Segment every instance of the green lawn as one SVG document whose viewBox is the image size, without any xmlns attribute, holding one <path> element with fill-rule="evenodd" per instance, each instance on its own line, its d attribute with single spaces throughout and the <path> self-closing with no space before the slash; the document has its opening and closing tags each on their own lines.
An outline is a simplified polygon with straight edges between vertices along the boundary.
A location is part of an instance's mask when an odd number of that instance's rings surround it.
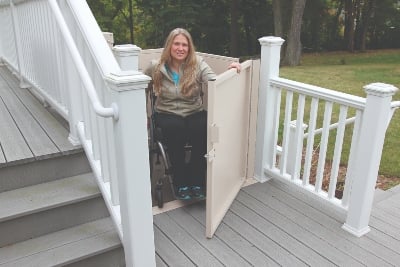
<svg viewBox="0 0 400 267">
<path fill-rule="evenodd" d="M 365 93 L 362 87 L 370 83 L 377 82 L 389 83 L 400 89 L 400 50 L 381 50 L 359 53 L 335 52 L 304 54 L 300 66 L 292 67 L 282 67 L 280 71 L 280 76 L 286 78 L 335 90 L 359 96 L 365 97 Z M 393 117 L 387 131 L 383 153 L 380 168 L 380 174 L 391 177 L 398 177 L 394 184 L 400 183 L 400 110 L 398 110 Z M 400 91 L 394 96 L 393 100 L 400 100 Z"/>
</svg>

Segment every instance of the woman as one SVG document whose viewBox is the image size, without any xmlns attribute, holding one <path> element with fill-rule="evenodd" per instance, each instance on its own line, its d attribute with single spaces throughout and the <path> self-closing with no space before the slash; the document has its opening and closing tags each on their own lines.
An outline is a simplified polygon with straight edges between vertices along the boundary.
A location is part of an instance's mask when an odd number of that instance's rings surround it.
<svg viewBox="0 0 400 267">
<path fill-rule="evenodd" d="M 161 57 L 158 61 L 152 61 L 145 73 L 153 78 L 153 87 L 154 93 L 157 97 L 155 105 L 155 124 L 161 128 L 166 146 L 171 160 L 176 197 L 183 200 L 194 198 L 200 199 L 205 197 L 205 186 L 206 164 L 204 157 L 206 153 L 207 139 L 207 114 L 202 105 L 202 84 L 215 77 L 215 74 L 203 59 L 195 54 L 195 50 L 191 36 L 187 30 L 178 28 L 171 31 L 166 40 Z M 189 164 L 185 164 L 185 153 L 184 146 L 188 141 L 192 147 Z M 241 64 L 234 62 L 228 68 L 236 68 L 239 73 Z"/>
</svg>

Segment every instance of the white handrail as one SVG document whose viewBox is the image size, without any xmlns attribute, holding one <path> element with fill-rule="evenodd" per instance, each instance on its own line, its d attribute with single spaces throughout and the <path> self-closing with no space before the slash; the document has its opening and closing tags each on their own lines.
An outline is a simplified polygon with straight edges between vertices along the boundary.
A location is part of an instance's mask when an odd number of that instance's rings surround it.
<svg viewBox="0 0 400 267">
<path fill-rule="evenodd" d="M 391 102 L 391 109 L 395 109 L 400 108 L 400 101 L 395 101 Z"/>
<path fill-rule="evenodd" d="M 390 115 L 388 121 L 388 126 L 393 116 L 395 111 L 400 108 L 400 101 L 392 101 L 390 106 L 391 110 Z"/>
<path fill-rule="evenodd" d="M 321 99 L 330 101 L 352 107 L 358 109 L 363 110 L 365 107 L 365 102 L 366 102 L 365 98 L 360 97 L 340 92 L 331 90 L 325 88 L 303 83 L 283 78 L 277 77 L 273 77 L 275 78 L 271 78 L 271 85 L 275 87 L 282 88 L 293 91 L 303 94 Z"/>
<path fill-rule="evenodd" d="M 56 1 L 57 0 L 48 0 L 49 4 L 53 11 L 57 22 L 60 28 L 60 31 L 64 38 L 72 58 L 76 66 L 83 83 L 93 107 L 96 114 L 102 117 L 112 117 L 116 120 L 118 120 L 118 109 L 117 105 L 113 103 L 110 108 L 105 108 L 101 103 L 94 87 L 93 83 L 83 62 L 80 56 L 79 52 L 64 20 L 61 12 Z"/>
</svg>

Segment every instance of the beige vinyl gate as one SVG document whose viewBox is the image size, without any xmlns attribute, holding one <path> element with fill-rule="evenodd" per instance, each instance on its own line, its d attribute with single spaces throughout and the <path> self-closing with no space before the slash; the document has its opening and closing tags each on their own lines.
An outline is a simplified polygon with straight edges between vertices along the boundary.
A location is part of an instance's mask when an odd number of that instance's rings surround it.
<svg viewBox="0 0 400 267">
<path fill-rule="evenodd" d="M 259 62 L 250 60 L 243 63 L 241 73 L 237 74 L 235 69 L 227 71 L 220 75 L 215 80 L 208 83 L 208 116 L 207 169 L 206 231 L 206 237 L 211 238 L 225 215 L 240 189 L 248 177 L 252 177 L 252 164 L 254 155 L 255 127 L 256 99 L 255 92 L 258 88 L 258 77 L 253 77 L 254 72 L 259 71 L 257 66 L 253 71 L 253 63 Z"/>
</svg>

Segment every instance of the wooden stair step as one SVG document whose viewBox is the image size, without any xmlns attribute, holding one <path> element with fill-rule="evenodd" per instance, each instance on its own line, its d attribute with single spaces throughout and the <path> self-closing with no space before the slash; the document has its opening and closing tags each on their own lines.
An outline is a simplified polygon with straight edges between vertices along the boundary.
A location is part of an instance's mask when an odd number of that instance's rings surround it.
<svg viewBox="0 0 400 267">
<path fill-rule="evenodd" d="M 0 222 L 22 216 L 68 204 L 95 197 L 100 196 L 100 192 L 91 173 L 88 173 L 41 184 L 18 189 L 1 193 L 0 196 L 0 203 L 2 203 L 0 210 Z"/>
<path fill-rule="evenodd" d="M 0 246 L 8 245 L 28 239 L 33 238 L 70 227 L 109 216 L 109 214 L 92 173 L 88 173 L 61 179 L 50 182 L 4 192 L 0 194 L 0 228 Z"/>
<path fill-rule="evenodd" d="M 122 247 L 120 240 L 110 217 L 101 219 L 80 225 L 11 245 L 0 248 L 0 266 L 4 267 L 19 266 L 63 266 L 77 262 L 86 260 L 91 257 L 104 253 L 115 251 L 117 253 L 120 263 L 116 263 L 111 266 L 122 266 L 123 262 L 123 253 L 121 253 Z M 100 263 L 97 266 L 107 266 Z"/>
<path fill-rule="evenodd" d="M 91 172 L 90 165 L 84 152 L 80 148 L 69 154 L 55 156 L 53 155 L 46 159 L 38 160 L 22 163 L 15 162 L 11 163 L 6 166 L 0 166 L 0 193 L 34 185 L 69 177 Z"/>
</svg>

